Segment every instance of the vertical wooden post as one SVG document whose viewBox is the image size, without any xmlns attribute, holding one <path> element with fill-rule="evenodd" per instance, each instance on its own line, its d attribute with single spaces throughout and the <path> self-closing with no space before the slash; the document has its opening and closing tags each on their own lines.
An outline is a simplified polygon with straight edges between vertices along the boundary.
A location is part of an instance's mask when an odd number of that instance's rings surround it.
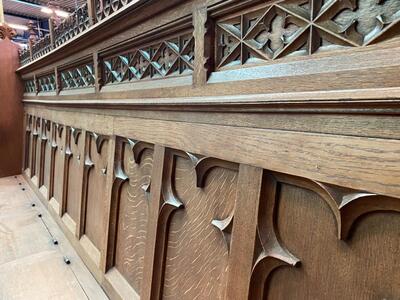
<svg viewBox="0 0 400 300">
<path fill-rule="evenodd" d="M 194 10 L 193 15 L 194 36 L 195 40 L 195 58 L 193 80 L 193 86 L 202 86 L 206 84 L 209 76 L 212 71 L 214 67 L 214 37 L 213 24 L 212 20 L 208 16 L 207 7 L 199 7 Z"/>
<path fill-rule="evenodd" d="M 166 151 L 165 147 L 155 144 L 154 153 L 151 190 L 149 205 L 148 224 L 146 242 L 146 248 L 144 262 L 144 267 L 141 291 L 141 299 L 146 300 L 155 299 L 158 297 L 157 292 L 153 288 L 156 283 L 154 273 L 156 269 L 155 263 L 156 259 L 157 235 L 159 216 L 162 200 L 162 195 L 161 193 L 164 169 L 165 165 Z"/>
<path fill-rule="evenodd" d="M 95 92 L 98 93 L 99 93 L 101 88 L 102 82 L 102 65 L 97 51 L 96 50 L 93 54 L 93 63 L 95 79 Z"/>
<path fill-rule="evenodd" d="M 80 202 L 79 213 L 80 211 L 79 219 L 77 222 L 77 231 L 76 235 L 79 241 L 84 234 L 85 226 L 86 210 L 87 204 L 88 182 L 88 175 L 87 173 L 89 169 L 86 165 L 87 154 L 90 152 L 91 144 L 90 146 L 91 142 L 90 133 L 84 129 L 83 133 L 84 143 L 82 157 L 83 171 Z"/>
<path fill-rule="evenodd" d="M 238 181 L 238 189 L 235 208 L 235 213 L 232 232 L 231 243 L 231 247 L 229 259 L 229 268 L 226 298 L 230 300 L 238 299 L 248 299 L 251 275 L 253 263 L 253 256 L 257 232 L 257 220 L 263 180 L 263 169 L 246 165 L 240 165 Z"/>
<path fill-rule="evenodd" d="M 59 68 L 57 66 L 54 68 L 55 76 L 56 92 L 57 95 L 59 95 L 61 91 L 62 87 L 60 79 Z"/>
<path fill-rule="evenodd" d="M 100 264 L 100 268 L 103 273 L 106 273 L 107 269 L 108 240 L 109 235 L 110 223 L 110 216 L 112 201 L 112 188 L 115 175 L 114 170 L 116 147 L 117 147 L 116 142 L 116 136 L 112 136 L 108 141 L 108 148 L 107 167 L 106 190 L 106 197 L 105 195 L 106 200 L 104 218 L 102 221 L 105 226 L 106 231 L 102 238 L 101 253 Z"/>
<path fill-rule="evenodd" d="M 55 18 L 51 17 L 48 19 L 49 27 L 49 32 L 51 45 L 54 50 L 55 47 L 55 31 L 54 33 L 55 26 L 54 19 Z"/>
<path fill-rule="evenodd" d="M 95 0 L 87 0 L 87 5 L 89 18 L 89 22 L 90 26 L 91 26 L 96 23 L 96 9 Z"/>
</svg>

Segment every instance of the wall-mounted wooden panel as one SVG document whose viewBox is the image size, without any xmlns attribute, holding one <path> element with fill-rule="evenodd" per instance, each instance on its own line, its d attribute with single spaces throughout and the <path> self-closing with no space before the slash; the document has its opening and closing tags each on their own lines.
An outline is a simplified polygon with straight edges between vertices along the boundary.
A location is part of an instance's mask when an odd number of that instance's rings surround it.
<svg viewBox="0 0 400 300">
<path fill-rule="evenodd" d="M 147 148 L 141 155 L 138 162 L 135 161 L 134 155 L 131 147 L 129 143 L 125 145 L 124 158 L 124 169 L 129 179 L 122 188 L 119 202 L 118 215 L 118 221 L 116 237 L 115 254 L 115 267 L 126 279 L 135 290 L 140 293 L 144 265 L 145 247 L 147 231 L 148 217 L 148 205 L 153 163 L 153 150 Z"/>
<path fill-rule="evenodd" d="M 23 150 L 22 144 L 23 138 L 23 107 L 21 101 L 23 90 L 21 79 L 17 76 L 16 71 L 19 66 L 19 61 L 18 57 L 19 51 L 19 46 L 10 41 L 12 29 L 0 23 L 0 64 L 1 68 L 0 73 L 0 177 L 4 177 L 19 174 L 23 166 L 22 158 Z"/>
<path fill-rule="evenodd" d="M 72 127 L 67 127 L 68 134 L 67 139 L 67 154 L 68 156 L 66 162 L 66 185 L 64 186 L 65 192 L 65 201 L 63 211 L 63 213 L 67 213 L 72 220 L 75 227 L 73 231 L 75 234 L 76 230 L 76 225 L 80 219 L 81 198 L 82 192 L 82 185 L 83 173 L 82 173 L 84 161 L 84 155 L 82 151 L 85 141 L 85 137 L 84 137 L 81 129 Z"/>
<path fill-rule="evenodd" d="M 224 299 L 226 285 L 230 237 L 230 224 L 233 214 L 236 191 L 236 171 L 219 168 L 215 168 L 208 174 L 203 188 L 197 187 L 197 178 L 195 169 L 191 160 L 176 156 L 174 165 L 175 169 L 172 174 L 172 188 L 183 205 L 172 214 L 168 232 L 165 265 L 165 271 L 163 287 L 163 299 L 194 299 L 200 295 L 208 299 Z"/>
<path fill-rule="evenodd" d="M 276 220 L 280 239 L 285 246 L 297 257 L 301 260 L 301 268 L 280 268 L 273 273 L 266 289 L 267 299 L 396 299 L 400 294 L 400 275 L 398 271 L 400 250 L 399 238 L 400 226 L 400 215 L 396 213 L 381 213 L 369 214 L 358 220 L 351 235 L 346 241 L 337 240 L 335 219 L 329 207 L 323 199 L 315 193 L 283 183 L 279 197 Z"/>
<path fill-rule="evenodd" d="M 83 180 L 85 185 L 86 194 L 84 199 L 85 203 L 84 225 L 82 232 L 93 244 L 99 251 L 102 250 L 103 241 L 106 230 L 104 219 L 106 219 L 106 176 L 109 171 L 108 160 L 108 142 L 106 137 L 97 135 L 96 133 L 87 133 L 86 140 L 87 145 L 85 157 L 85 176 Z"/>
</svg>

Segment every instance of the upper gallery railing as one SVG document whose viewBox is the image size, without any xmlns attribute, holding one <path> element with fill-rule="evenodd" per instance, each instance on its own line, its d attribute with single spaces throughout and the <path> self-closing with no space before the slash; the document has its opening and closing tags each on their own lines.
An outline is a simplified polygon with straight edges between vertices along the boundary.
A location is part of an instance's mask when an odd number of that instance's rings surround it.
<svg viewBox="0 0 400 300">
<path fill-rule="evenodd" d="M 91 4 L 86 3 L 81 6 L 72 13 L 62 23 L 55 27 L 53 19 L 49 19 L 50 27 L 49 34 L 35 41 L 31 40 L 28 44 L 28 48 L 20 52 L 20 56 L 21 66 L 39 58 L 54 49 L 62 45 L 71 39 L 85 31 L 96 23 L 115 13 L 122 8 L 132 2 L 137 2 L 137 0 L 119 0 L 115 1 L 107 0 L 88 0 Z M 94 7 L 93 11 L 91 11 L 90 7 Z"/>
</svg>

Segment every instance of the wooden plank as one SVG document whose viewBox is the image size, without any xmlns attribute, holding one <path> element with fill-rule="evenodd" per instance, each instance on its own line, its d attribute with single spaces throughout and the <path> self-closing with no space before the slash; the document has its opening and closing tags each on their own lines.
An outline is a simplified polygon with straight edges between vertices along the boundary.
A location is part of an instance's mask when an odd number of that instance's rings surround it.
<svg viewBox="0 0 400 300">
<path fill-rule="evenodd" d="M 155 145 L 153 159 L 153 168 L 152 175 L 150 199 L 149 203 L 148 224 L 146 240 L 146 250 L 145 252 L 143 277 L 140 298 L 144 300 L 157 299 L 160 293 L 160 279 L 162 275 L 157 267 L 157 262 L 160 258 L 156 256 L 158 241 L 157 233 L 158 229 L 159 218 L 158 218 L 162 202 L 161 197 L 161 193 L 165 159 L 166 155 L 166 150 L 164 146 Z"/>
<path fill-rule="evenodd" d="M 261 194 L 261 190 L 263 177 L 263 169 L 241 164 L 239 168 L 239 172 L 237 194 L 232 232 L 229 260 L 228 280 L 225 299 L 247 299 L 249 293 L 250 281 L 253 264 L 253 251 L 255 244 L 257 233 L 257 227 L 258 211 Z"/>
</svg>

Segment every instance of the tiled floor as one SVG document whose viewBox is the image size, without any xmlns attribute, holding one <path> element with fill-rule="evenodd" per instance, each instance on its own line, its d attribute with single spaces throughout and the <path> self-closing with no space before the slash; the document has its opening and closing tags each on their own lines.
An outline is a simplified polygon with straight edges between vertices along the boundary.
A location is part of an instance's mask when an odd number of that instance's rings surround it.
<svg viewBox="0 0 400 300">
<path fill-rule="evenodd" d="M 52 299 L 92 299 L 99 300 L 108 298 L 78 256 L 61 231 L 49 215 L 34 193 L 21 176 L 0 179 L 0 300 L 19 299 L 39 300 Z M 64 261 L 65 256 L 72 262 L 68 266 Z M 53 244 L 53 239 L 58 240 L 58 245 Z"/>
</svg>

